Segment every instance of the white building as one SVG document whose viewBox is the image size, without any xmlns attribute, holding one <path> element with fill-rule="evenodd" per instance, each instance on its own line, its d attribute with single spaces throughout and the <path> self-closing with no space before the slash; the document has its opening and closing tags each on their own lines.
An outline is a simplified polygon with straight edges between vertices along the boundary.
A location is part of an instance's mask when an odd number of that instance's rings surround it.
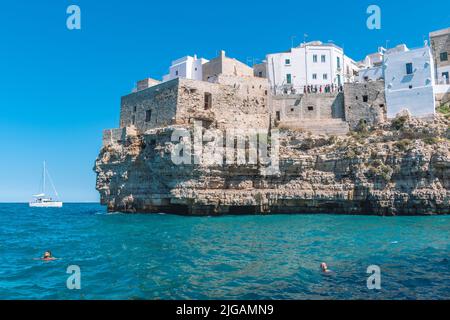
<svg viewBox="0 0 450 320">
<path fill-rule="evenodd" d="M 359 64 L 360 69 L 358 73 L 357 81 L 360 82 L 368 81 L 372 80 L 373 81 L 384 79 L 383 60 L 384 52 L 387 50 L 382 47 L 380 47 L 376 53 L 370 54 L 366 56 L 364 60 L 362 60 Z"/>
<path fill-rule="evenodd" d="M 400 111 L 407 109 L 413 116 L 420 117 L 425 117 L 435 115 L 434 71 L 434 67 L 431 50 L 427 45 L 421 48 L 409 50 L 404 44 L 393 49 L 387 50 L 384 54 L 384 74 L 386 90 L 385 89 L 387 108 L 387 114 L 388 118 L 394 118 Z"/>
<path fill-rule="evenodd" d="M 331 43 L 323 43 L 318 40 L 313 42 L 305 43 L 286 52 L 270 54 L 266 55 L 266 73 L 273 91 L 278 94 L 286 91 L 300 93 L 304 92 L 304 88 L 309 85 L 316 86 L 324 86 L 333 84 L 339 86 L 345 83 L 354 81 L 358 68 L 355 62 L 344 54 L 343 49 Z"/>
<path fill-rule="evenodd" d="M 190 56 L 186 56 L 171 62 L 173 63 L 170 67 L 169 74 L 163 76 L 163 82 L 171 80 L 177 78 L 183 78 L 197 80 L 202 80 L 203 76 L 202 68 L 203 64 L 207 63 L 209 61 L 202 58 L 198 58 L 195 54 L 194 57 Z"/>
</svg>

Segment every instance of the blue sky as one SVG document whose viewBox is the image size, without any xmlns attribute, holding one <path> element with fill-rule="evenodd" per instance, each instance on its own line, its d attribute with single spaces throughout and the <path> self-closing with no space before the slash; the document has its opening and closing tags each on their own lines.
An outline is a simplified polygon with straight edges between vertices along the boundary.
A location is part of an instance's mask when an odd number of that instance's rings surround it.
<svg viewBox="0 0 450 320">
<path fill-rule="evenodd" d="M 47 161 L 54 181 L 63 201 L 99 201 L 95 186 L 94 162 L 101 145 L 102 129 L 118 127 L 120 96 L 130 92 L 135 81 L 147 77 L 159 78 L 166 72 L 172 60 L 188 54 L 212 58 L 223 48 L 231 56 L 245 62 L 264 58 L 265 54 L 289 49 L 293 35 L 297 44 L 306 32 L 310 40 L 333 41 L 344 48 L 349 57 L 359 60 L 389 40 L 390 47 L 402 42 L 411 47 L 421 46 L 430 31 L 450 26 L 450 1 L 368 1 L 362 0 L 322 1 L 155 1 L 133 0 L 124 1 L 102 0 L 82 0 L 60 1 L 41 0 L 37 1 L 10 1 L 2 3 L 0 13 L 0 131 L 1 140 L 0 175 L 0 202 L 28 201 L 31 194 L 38 191 L 42 160 Z M 66 28 L 66 8 L 73 3 L 81 7 L 82 29 L 71 31 Z M 382 30 L 369 30 L 366 26 L 366 9 L 371 3 L 381 6 Z"/>
</svg>

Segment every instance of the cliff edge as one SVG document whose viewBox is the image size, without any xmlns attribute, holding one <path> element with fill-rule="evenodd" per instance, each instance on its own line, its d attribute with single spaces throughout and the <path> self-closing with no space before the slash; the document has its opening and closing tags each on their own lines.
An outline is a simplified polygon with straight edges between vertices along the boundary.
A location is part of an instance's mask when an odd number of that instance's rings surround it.
<svg viewBox="0 0 450 320">
<path fill-rule="evenodd" d="M 262 163 L 221 165 L 189 164 L 175 165 L 171 157 L 176 144 L 173 140 L 173 130 L 179 130 L 180 126 L 170 126 L 148 130 L 143 134 L 127 133 L 120 142 L 106 146 L 100 152 L 94 169 L 97 174 L 97 188 L 101 196 L 101 203 L 107 206 L 109 211 L 155 213 L 159 212 L 192 215 L 295 213 L 320 213 L 386 215 L 433 215 L 450 213 L 450 121 L 448 116 L 438 115 L 432 120 L 422 120 L 403 115 L 391 121 L 387 121 L 368 128 L 363 122 L 357 129 L 342 137 L 315 135 L 306 132 L 285 129 L 279 130 L 279 170 L 276 174 L 266 175 Z M 194 130 L 189 126 L 184 126 L 184 130 Z M 203 143 L 207 149 L 211 141 Z"/>
</svg>

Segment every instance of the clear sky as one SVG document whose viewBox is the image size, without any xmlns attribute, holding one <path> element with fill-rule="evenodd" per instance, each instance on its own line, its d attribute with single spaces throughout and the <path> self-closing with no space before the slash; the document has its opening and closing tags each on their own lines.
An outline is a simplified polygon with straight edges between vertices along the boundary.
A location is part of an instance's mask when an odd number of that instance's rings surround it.
<svg viewBox="0 0 450 320">
<path fill-rule="evenodd" d="M 292 35 L 296 45 L 303 40 L 303 35 L 308 33 L 308 40 L 333 41 L 344 48 L 347 55 L 358 61 L 388 41 L 390 47 L 403 42 L 412 47 L 421 46 L 430 31 L 450 27 L 450 1 L 395 1 L 363 0 L 277 1 L 229 0 L 225 1 L 77 0 L 40 0 L 36 1 L 4 1 L 0 7 L 0 156 L 0 202 L 28 201 L 31 195 L 38 191 L 42 161 L 46 160 L 56 186 L 63 201 L 99 201 L 95 186 L 94 162 L 101 145 L 102 129 L 118 127 L 120 96 L 130 92 L 136 80 L 148 77 L 160 78 L 167 71 L 171 61 L 183 56 L 196 54 L 209 59 L 215 56 L 223 48 L 227 55 L 248 63 L 262 60 L 266 54 L 290 49 Z M 369 30 L 366 26 L 366 9 L 371 3 L 381 6 L 381 30 Z M 66 26 L 66 8 L 74 3 L 81 8 L 81 30 L 68 30 Z"/>
</svg>

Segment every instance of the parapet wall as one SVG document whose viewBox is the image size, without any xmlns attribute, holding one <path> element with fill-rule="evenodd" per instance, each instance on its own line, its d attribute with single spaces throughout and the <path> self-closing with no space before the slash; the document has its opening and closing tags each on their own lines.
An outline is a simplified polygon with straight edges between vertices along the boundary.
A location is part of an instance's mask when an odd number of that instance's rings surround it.
<svg viewBox="0 0 450 320">
<path fill-rule="evenodd" d="M 272 101 L 276 119 L 281 122 L 286 121 L 299 120 L 299 125 L 302 120 L 317 120 L 340 119 L 344 119 L 344 98 L 342 93 L 317 93 L 319 94 L 281 95 L 273 97 Z"/>
<path fill-rule="evenodd" d="M 121 128 L 107 129 L 103 131 L 103 138 L 102 142 L 104 147 L 110 145 L 123 142 L 126 141 L 127 137 L 131 136 L 132 135 L 136 135 L 136 129 L 133 127 L 125 127 Z"/>
</svg>

